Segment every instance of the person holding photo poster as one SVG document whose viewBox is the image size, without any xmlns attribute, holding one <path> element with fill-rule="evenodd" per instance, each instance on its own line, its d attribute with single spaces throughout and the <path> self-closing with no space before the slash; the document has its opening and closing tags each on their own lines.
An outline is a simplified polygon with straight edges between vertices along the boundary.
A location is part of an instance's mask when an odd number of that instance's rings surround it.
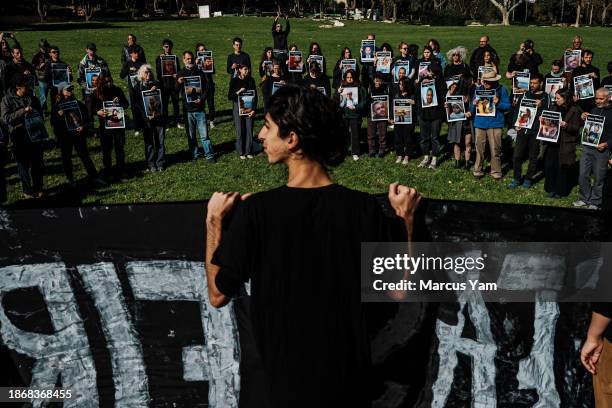
<svg viewBox="0 0 612 408">
<path fill-rule="evenodd" d="M 253 126 L 257 103 L 257 88 L 254 80 L 250 74 L 250 69 L 248 66 L 238 65 L 238 76 L 233 78 L 230 82 L 228 93 L 228 99 L 233 105 L 233 116 L 236 133 L 236 149 L 239 155 L 240 159 L 253 158 L 254 151 L 253 146 Z M 252 106 L 248 115 L 241 115 L 240 108 L 241 101 L 240 100 L 241 94 L 248 91 L 253 93 Z"/>
<path fill-rule="evenodd" d="M 183 68 L 179 71 L 177 81 L 178 85 L 181 89 L 183 104 L 184 119 L 186 126 L 186 133 L 188 144 L 188 153 L 193 160 L 198 160 L 202 155 L 199 150 L 196 132 L 199 133 L 203 151 L 203 155 L 206 160 L 213 163 L 215 160 L 213 145 L 208 133 L 205 111 L 205 104 L 208 85 L 206 79 L 205 75 L 195 63 L 195 59 L 192 51 L 183 51 Z"/>
<path fill-rule="evenodd" d="M 287 14 L 284 15 L 285 25 L 284 30 L 280 21 L 281 14 L 279 10 L 273 22 L 272 27 L 272 33 L 274 48 L 281 51 L 287 51 L 288 40 L 288 36 L 290 32 L 290 24 L 289 19 Z"/>
<path fill-rule="evenodd" d="M 558 60 L 554 60 L 551 64 L 551 68 L 550 72 L 545 75 L 545 90 L 554 100 L 554 94 L 560 89 L 567 87 L 567 78 L 563 71 L 563 65 L 562 61 Z"/>
<path fill-rule="evenodd" d="M 102 173 L 105 179 L 119 178 L 127 178 L 125 163 L 125 111 L 129 104 L 122 89 L 115 85 L 111 75 L 101 73 L 95 95 L 95 107 L 97 115 L 99 119 L 99 127 L 100 141 L 102 149 L 102 158 L 104 169 Z M 115 154 L 115 167 L 113 170 L 112 161 L 112 152 L 114 148 Z M 108 126 L 108 121 L 113 119 L 117 123 L 112 127 Z M 120 108 L 123 112 L 123 118 L 117 117 Z M 113 107 L 110 111 L 104 107 L 110 103 Z"/>
<path fill-rule="evenodd" d="M 320 46 L 317 42 L 311 42 L 309 47 L 309 51 L 308 58 L 306 62 L 307 66 L 311 62 L 309 57 L 314 56 L 318 57 L 317 60 L 320 64 L 322 60 L 321 71 L 321 72 L 327 76 L 327 70 L 326 59 L 323 54 L 322 50 Z"/>
<path fill-rule="evenodd" d="M 71 82 L 71 68 L 60 59 L 60 50 L 58 46 L 54 45 L 49 45 L 49 53 L 50 59 L 46 64 L 44 68 L 44 81 L 50 84 L 49 93 L 49 101 L 54 101 L 58 93 L 57 88 L 58 85 L 63 82 Z"/>
<path fill-rule="evenodd" d="M 350 146 L 352 157 L 354 161 L 359 160 L 360 148 L 360 134 L 362 119 L 362 113 L 366 104 L 367 94 L 366 90 L 362 87 L 359 81 L 358 75 L 355 70 L 349 69 L 345 74 L 343 80 L 334 97 L 342 109 L 342 116 L 345 124 L 350 136 Z"/>
<path fill-rule="evenodd" d="M 214 80 L 215 68 L 214 69 L 214 62 L 212 72 L 204 72 L 207 84 L 208 90 L 206 98 L 206 102 L 208 109 L 207 121 L 211 129 L 215 129 L 215 124 L 214 122 L 216 114 L 215 103 L 215 90 L 216 88 Z M 203 43 L 197 43 L 195 49 L 196 57 L 200 52 L 204 52 L 208 51 Z M 202 65 L 206 65 L 206 61 L 204 61 Z"/>
<path fill-rule="evenodd" d="M 485 153 L 485 149 L 488 141 L 491 159 L 490 163 L 491 167 L 490 173 L 493 180 L 501 180 L 502 176 L 501 157 L 501 138 L 505 120 L 504 116 L 511 108 L 511 103 L 506 89 L 499 82 L 501 76 L 494 72 L 489 72 L 482 75 L 482 84 L 475 89 L 475 93 L 470 106 L 470 110 L 474 119 L 476 154 L 476 159 L 473 172 L 475 178 L 481 178 L 484 176 L 483 165 Z M 480 92 L 488 93 L 492 94 L 491 98 L 478 98 Z M 486 105 L 490 104 L 492 106 L 485 106 L 483 99 L 488 100 Z"/>
<path fill-rule="evenodd" d="M 518 103 L 519 107 L 514 117 L 514 125 L 517 132 L 516 142 L 513 157 L 513 168 L 514 174 L 513 179 L 508 188 L 515 188 L 521 185 L 526 189 L 532 187 L 532 180 L 537 168 L 538 159 L 540 151 L 540 143 L 537 137 L 540 126 L 540 118 L 542 111 L 550 109 L 551 103 L 549 95 L 542 90 L 542 83 L 543 77 L 539 74 L 535 74 L 531 76 L 529 87 L 529 91 L 521 96 Z M 523 179 L 522 174 L 522 166 L 525 156 L 528 156 L 529 163 L 527 171 Z"/>
<path fill-rule="evenodd" d="M 128 51 L 129 55 L 129 59 L 123 64 L 120 74 L 120 78 L 127 81 L 128 93 L 132 113 L 133 127 L 135 130 L 135 135 L 139 136 L 141 129 L 138 125 L 136 110 L 135 109 L 136 105 L 135 100 L 141 98 L 141 95 L 135 95 L 134 89 L 137 82 L 137 75 L 139 68 L 145 63 L 139 59 L 139 49 L 135 47 L 131 47 Z"/>
<path fill-rule="evenodd" d="M 595 210 L 600 209 L 603 201 L 603 189 L 605 182 L 611 150 L 608 143 L 612 132 L 612 104 L 610 100 L 610 91 L 604 87 L 596 90 L 595 101 L 596 106 L 589 112 L 583 112 L 581 118 L 585 123 L 582 132 L 582 152 L 580 160 L 579 189 L 579 200 L 572 204 L 576 207 L 584 207 Z M 595 179 L 591 184 L 591 177 Z"/>
<path fill-rule="evenodd" d="M 107 64 L 105 60 L 97 55 L 97 48 L 95 43 L 87 43 L 85 50 L 85 54 L 78 65 L 78 74 L 77 83 L 82 87 L 83 100 L 86 107 L 87 118 L 89 125 L 93 126 L 93 122 L 95 111 L 93 94 L 95 93 L 96 85 L 93 83 L 102 72 L 109 74 L 110 72 Z"/>
<path fill-rule="evenodd" d="M 43 197 L 43 182 L 44 168 L 42 143 L 32 138 L 27 129 L 27 121 L 30 116 L 42 117 L 43 113 L 38 100 L 32 93 L 31 84 L 28 78 L 19 75 L 15 77 L 13 89 L 4 96 L 1 102 L 1 114 L 2 122 L 8 127 L 8 135 L 12 144 L 13 154 L 17 167 L 17 172 L 21 180 L 23 198 L 27 199 Z"/>
<path fill-rule="evenodd" d="M 471 167 L 471 159 L 472 125 L 470 119 L 472 114 L 469 110 L 468 102 L 469 100 L 470 88 L 463 79 L 458 83 L 452 83 L 448 88 L 445 105 L 448 125 L 448 142 L 453 144 L 453 150 L 455 163 L 454 168 L 457 169 L 463 168 L 468 169 Z M 461 160 L 461 147 L 463 143 L 465 146 L 464 161 Z"/>
<path fill-rule="evenodd" d="M 273 47 L 266 47 L 261 55 L 261 59 L 259 65 L 259 69 L 260 83 L 264 81 L 266 77 L 268 77 L 271 73 L 272 68 L 273 52 Z"/>
<path fill-rule="evenodd" d="M 394 136 L 396 155 L 396 164 L 408 165 L 411 157 L 414 157 L 415 153 L 416 142 L 414 132 L 415 126 L 413 118 L 414 114 L 413 110 L 416 106 L 416 95 L 414 89 L 413 83 L 409 78 L 405 77 L 400 79 L 397 87 L 395 87 L 393 97 L 393 110 Z"/>
<path fill-rule="evenodd" d="M 308 87 L 312 87 L 316 89 L 322 88 L 325 95 L 330 96 L 331 92 L 329 79 L 321 70 L 320 65 L 316 61 L 312 61 L 309 65 L 308 70 L 308 74 L 300 81 L 300 85 Z"/>
<path fill-rule="evenodd" d="M 378 51 L 376 44 L 375 33 L 371 33 L 367 35 L 367 39 L 361 41 L 360 55 L 361 69 L 361 82 L 364 87 L 369 88 L 373 83 L 374 75 L 376 72 L 374 61 L 375 52 Z"/>
<path fill-rule="evenodd" d="M 70 187 L 75 188 L 76 184 L 73 173 L 72 155 L 73 149 L 76 151 L 82 163 L 86 170 L 90 180 L 95 186 L 101 187 L 106 186 L 105 182 L 98 178 L 98 173 L 91 159 L 87 146 L 87 139 L 89 132 L 89 124 L 85 105 L 74 97 L 72 84 L 64 83 L 58 87 L 59 94 L 51 112 L 51 124 L 57 141 L 60 148 L 63 168 Z"/>
<path fill-rule="evenodd" d="M 600 88 L 600 70 L 596 67 L 592 65 L 594 54 L 592 50 L 586 49 L 582 51 L 582 59 L 580 65 L 575 68 L 571 73 L 570 83 L 569 85 L 574 91 L 574 95 L 578 96 L 576 103 L 581 107 L 583 111 L 588 112 L 595 107 L 594 94 L 596 89 Z M 587 80 L 586 78 L 590 79 L 592 83 Z"/>
<path fill-rule="evenodd" d="M 544 172 L 545 178 L 544 189 L 549 198 L 558 198 L 567 196 L 570 191 L 570 173 L 576 161 L 576 148 L 579 138 L 582 111 L 579 106 L 575 105 L 569 89 L 565 88 L 555 93 L 554 102 L 550 108 L 553 113 L 560 115 L 559 123 L 552 122 L 549 134 L 558 131 L 556 142 L 544 140 L 545 149 L 544 154 Z M 540 131 L 542 135 L 548 124 L 543 113 L 541 117 Z M 556 130 L 553 126 L 559 126 Z"/>
<path fill-rule="evenodd" d="M 336 63 L 333 70 L 332 85 L 333 89 L 338 89 L 344 79 L 344 76 L 347 71 L 351 69 L 357 72 L 357 80 L 359 77 L 360 69 L 357 63 L 357 61 L 353 56 L 351 51 L 349 47 L 344 47 L 340 55 L 340 57 Z"/>
<path fill-rule="evenodd" d="M 389 117 L 389 93 L 388 86 L 384 83 L 381 75 L 376 72 L 372 86 L 369 87 L 366 106 L 370 108 L 368 113 L 367 126 L 368 152 L 369 157 L 373 157 L 377 156 L 381 158 L 386 154 L 386 147 L 387 125 Z"/>
<path fill-rule="evenodd" d="M 421 81 L 417 89 L 417 95 L 419 102 L 419 108 L 420 144 L 422 152 L 424 156 L 418 167 L 428 167 L 436 170 L 438 157 L 440 151 L 440 137 L 441 127 L 446 118 L 444 103 L 447 91 L 446 84 L 442 76 L 441 66 L 433 61 L 429 67 L 429 78 Z"/>
<path fill-rule="evenodd" d="M 177 75 L 181 67 L 176 55 L 173 54 L 173 41 L 165 38 L 162 42 L 162 53 L 156 57 L 156 71 L 157 77 L 160 82 L 159 88 L 162 95 L 163 117 L 164 123 L 166 127 L 176 127 L 182 130 L 179 102 L 179 91 L 177 85 Z M 172 101 L 173 113 L 172 120 L 169 116 L 169 102 Z"/>
<path fill-rule="evenodd" d="M 273 59 L 272 70 L 271 75 L 266 77 L 260 86 L 262 90 L 263 97 L 264 103 L 264 112 L 267 112 L 268 108 L 268 102 L 273 93 L 275 85 L 275 83 L 278 88 L 279 84 L 283 85 L 287 82 L 281 66 L 281 62 Z"/>
<path fill-rule="evenodd" d="M 129 59 L 130 61 L 131 55 L 130 48 L 135 49 L 138 55 L 137 59 L 143 63 L 146 63 L 146 56 L 144 50 L 137 42 L 135 34 L 131 33 L 127 35 L 127 42 L 124 46 L 122 50 L 121 57 L 121 65 L 125 64 Z"/>
<path fill-rule="evenodd" d="M 400 77 L 400 71 L 403 67 L 403 76 L 407 77 L 412 83 L 415 77 L 418 66 L 418 62 L 416 58 L 409 54 L 409 44 L 403 41 L 398 44 L 399 55 L 394 58 L 392 66 L 394 83 L 399 83 Z"/>
<path fill-rule="evenodd" d="M 147 64 L 143 64 L 140 68 L 137 75 L 138 80 L 134 89 L 135 95 L 141 95 L 141 97 L 135 99 L 137 118 L 143 131 L 143 135 L 145 148 L 145 159 L 148 167 L 148 171 L 152 172 L 165 170 L 165 123 L 163 115 L 163 92 L 161 91 L 160 84 L 155 78 L 152 67 Z"/>
</svg>

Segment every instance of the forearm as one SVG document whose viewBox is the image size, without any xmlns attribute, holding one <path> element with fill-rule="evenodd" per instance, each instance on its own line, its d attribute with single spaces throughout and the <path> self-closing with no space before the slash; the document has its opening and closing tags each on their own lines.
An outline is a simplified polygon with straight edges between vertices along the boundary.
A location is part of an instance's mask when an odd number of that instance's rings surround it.
<svg viewBox="0 0 612 408">
<path fill-rule="evenodd" d="M 588 331 L 587 337 L 592 338 L 601 338 L 603 334 L 606 330 L 612 319 L 606 317 L 596 312 L 592 312 L 592 316 L 590 325 Z"/>
<path fill-rule="evenodd" d="M 221 219 L 209 217 L 206 218 L 206 252 L 205 259 L 206 273 L 208 288 L 209 301 L 213 306 L 218 308 L 224 306 L 229 302 L 229 298 L 222 294 L 217 288 L 215 279 L 220 269 L 219 266 L 212 263 L 212 258 L 219 245 L 222 236 Z"/>
</svg>

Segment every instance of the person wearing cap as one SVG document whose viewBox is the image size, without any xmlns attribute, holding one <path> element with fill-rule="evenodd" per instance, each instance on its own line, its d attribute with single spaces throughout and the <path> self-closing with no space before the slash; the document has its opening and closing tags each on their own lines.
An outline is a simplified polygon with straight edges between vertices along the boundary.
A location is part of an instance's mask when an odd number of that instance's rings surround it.
<svg viewBox="0 0 612 408">
<path fill-rule="evenodd" d="M 68 75 L 69 83 L 72 79 L 72 71 L 69 65 L 60 59 L 60 51 L 59 47 L 54 45 L 49 45 L 49 52 L 50 60 L 46 63 L 44 73 L 44 80 L 46 83 L 51 85 L 49 89 L 49 100 L 53 101 L 56 99 L 58 92 L 57 87 L 53 85 L 53 69 L 52 71 L 53 64 L 65 64 L 68 68 Z"/>
<path fill-rule="evenodd" d="M 98 186 L 104 186 L 107 184 L 98 178 L 98 173 L 91 159 L 87 146 L 87 138 L 89 131 L 88 118 L 86 114 L 86 106 L 80 101 L 76 100 L 72 84 L 63 81 L 58 87 L 58 94 L 51 111 L 51 123 L 59 148 L 60 146 L 62 163 L 64 172 L 69 184 L 72 189 L 76 187 L 73 171 L 72 156 L 73 149 L 76 150 L 77 154 L 86 170 L 91 182 Z M 65 111 L 63 104 L 70 101 L 76 101 L 80 115 L 72 111 Z"/>
<path fill-rule="evenodd" d="M 79 63 L 78 68 L 78 77 L 77 81 L 83 90 L 84 101 L 86 108 L 87 119 L 88 124 L 93 126 L 93 121 L 95 113 L 95 102 L 93 97 L 94 89 L 88 89 L 86 81 L 85 69 L 91 69 L 100 68 L 101 72 L 111 75 L 107 64 L 105 60 L 96 54 L 97 48 L 95 43 L 88 43 L 85 49 L 86 53 Z"/>
<path fill-rule="evenodd" d="M 47 109 L 46 102 L 49 85 L 45 80 L 44 76 L 45 72 L 45 67 L 48 61 L 50 61 L 49 50 L 50 45 L 46 39 L 41 39 L 39 42 L 39 51 L 34 54 L 32 60 L 31 64 L 35 70 L 38 82 L 39 92 L 39 100 L 40 104 L 44 111 L 48 110 Z"/>
<path fill-rule="evenodd" d="M 257 104 L 257 88 L 254 80 L 250 74 L 250 67 L 246 65 L 237 65 L 238 75 L 231 79 L 228 92 L 228 99 L 233 105 L 233 115 L 236 132 L 236 146 L 240 159 L 253 158 L 253 125 Z M 254 98 L 252 102 L 252 109 L 248 115 L 240 115 L 240 95 L 246 91 L 254 91 Z"/>
<path fill-rule="evenodd" d="M 8 134 L 12 143 L 13 152 L 22 186 L 23 198 L 28 199 L 35 197 L 41 198 L 43 194 L 43 177 L 44 173 L 43 148 L 40 141 L 31 140 L 26 129 L 26 118 L 36 115 L 43 115 L 38 99 L 32 93 L 30 80 L 18 74 L 13 86 L 2 99 L 1 106 L 1 119 L 8 129 Z"/>
<path fill-rule="evenodd" d="M 179 58 L 173 54 L 173 42 L 169 39 L 164 39 L 162 42 L 162 53 L 156 57 L 155 65 L 157 77 L 160 83 L 162 94 L 163 116 L 166 127 L 176 127 L 182 130 L 183 126 L 181 123 L 179 101 L 179 93 L 177 90 L 177 76 L 178 72 L 181 68 Z M 176 63 L 176 72 L 172 75 L 163 76 L 162 57 L 165 56 L 169 56 L 174 55 Z M 169 120 L 169 102 L 172 101 L 173 113 L 172 121 Z"/>
<path fill-rule="evenodd" d="M 138 60 L 142 63 L 146 63 L 146 58 L 144 50 L 137 42 L 136 36 L 130 32 L 127 37 L 127 44 L 123 47 L 121 55 L 121 64 L 123 65 L 130 60 L 130 56 L 131 52 L 130 47 L 134 48 L 138 54 Z"/>
<path fill-rule="evenodd" d="M 440 151 L 440 138 L 441 126 L 446 119 L 445 102 L 445 98 L 447 91 L 447 86 L 442 74 L 442 69 L 429 46 L 425 46 L 423 51 L 424 57 L 427 53 L 432 58 L 427 77 L 422 80 L 434 80 L 436 103 L 433 107 L 433 96 L 432 88 L 426 88 L 428 94 L 422 95 L 423 88 L 419 84 L 416 88 L 416 94 L 418 102 L 418 113 L 420 132 L 420 142 L 421 150 L 424 156 L 418 167 L 427 167 L 433 170 L 437 168 L 437 161 Z M 432 99 L 425 107 L 423 102 L 428 100 L 429 95 Z"/>
<path fill-rule="evenodd" d="M 483 166 L 486 145 L 488 141 L 490 151 L 491 161 L 491 168 L 490 172 L 491 176 L 494 180 L 501 180 L 502 176 L 501 157 L 501 145 L 502 133 L 504 126 L 504 115 L 511 109 L 511 105 L 508 93 L 505 87 L 499 83 L 501 77 L 498 73 L 492 72 L 487 72 L 482 75 L 482 84 L 477 87 L 476 90 L 491 90 L 495 91 L 493 102 L 495 106 L 495 116 L 484 116 L 476 114 L 477 102 L 476 98 L 472 99 L 470 106 L 472 114 L 475 131 L 476 159 L 473 173 L 476 178 L 484 177 Z"/>
<path fill-rule="evenodd" d="M 138 125 L 137 115 L 135 108 L 135 98 L 140 98 L 140 95 L 134 95 L 134 87 L 137 81 L 137 75 L 138 71 L 144 62 L 140 60 L 140 55 L 138 47 L 129 47 L 128 51 L 129 55 L 129 59 L 123 63 L 120 75 L 121 80 L 127 80 L 128 92 L 132 114 L 133 126 L 135 130 L 135 134 L 137 137 L 140 133 L 141 129 Z"/>
</svg>

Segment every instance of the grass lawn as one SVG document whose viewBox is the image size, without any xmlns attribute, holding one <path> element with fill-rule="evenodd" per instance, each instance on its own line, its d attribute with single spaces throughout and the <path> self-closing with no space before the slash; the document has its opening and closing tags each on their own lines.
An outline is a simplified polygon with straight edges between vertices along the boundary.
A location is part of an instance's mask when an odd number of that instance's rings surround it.
<svg viewBox="0 0 612 408">
<path fill-rule="evenodd" d="M 75 72 L 87 42 L 96 42 L 99 56 L 106 59 L 117 82 L 127 92 L 125 83 L 119 80 L 120 54 L 128 33 L 135 33 L 151 62 L 160 51 L 162 38 L 171 38 L 175 45 L 174 53 L 179 54 L 186 49 L 193 50 L 195 43 L 201 41 L 215 53 L 217 68 L 216 83 L 217 127 L 210 132 L 216 148 L 224 152 L 215 165 L 202 160 L 192 163 L 184 153 L 188 145 L 184 130 L 170 129 L 165 139 L 170 165 L 163 173 L 145 173 L 143 138 L 128 130 L 126 149 L 127 160 L 134 171 L 134 177 L 96 190 L 88 190 L 85 185 L 77 200 L 94 204 L 153 202 L 206 199 L 215 191 L 259 191 L 283 184 L 285 175 L 281 166 L 269 166 L 264 155 L 258 155 L 254 160 L 242 161 L 233 150 L 234 130 L 227 94 L 229 79 L 225 71 L 225 57 L 232 51 L 231 40 L 235 35 L 244 38 L 243 48 L 250 56 L 255 67 L 265 46 L 271 45 L 271 18 L 243 17 L 225 17 L 205 20 L 196 20 L 101 23 L 71 23 L 38 25 L 17 31 L 17 36 L 29 59 L 36 49 L 38 40 L 43 37 L 60 47 L 62 59 L 71 65 Z M 329 76 L 343 46 L 349 46 L 356 54 L 361 40 L 370 32 L 375 32 L 380 43 L 388 42 L 395 47 L 400 40 L 423 45 L 430 38 L 438 38 L 444 51 L 456 45 L 464 45 L 471 50 L 477 46 L 480 34 L 489 34 L 493 45 L 501 55 L 503 70 L 509 58 L 522 40 L 532 39 L 545 62 L 541 68 L 547 73 L 550 62 L 561 55 L 576 34 L 583 35 L 585 47 L 595 51 L 594 64 L 604 71 L 607 61 L 611 59 L 612 31 L 608 28 L 500 27 L 429 27 L 369 22 L 348 22 L 341 28 L 320 28 L 321 22 L 306 20 L 293 20 L 289 42 L 296 42 L 301 50 L 307 48 L 311 40 L 319 42 L 328 61 Z M 568 206 L 577 198 L 576 186 L 569 197 L 558 200 L 548 199 L 543 190 L 543 179 L 530 189 L 509 190 L 510 175 L 506 174 L 504 181 L 499 184 L 486 177 L 476 182 L 470 172 L 452 169 L 452 160 L 444 161 L 437 170 L 417 169 L 416 160 L 405 166 L 394 164 L 394 153 L 382 159 L 362 157 L 358 162 L 348 160 L 331 172 L 335 180 L 346 186 L 373 193 L 386 191 L 388 183 L 398 181 L 418 188 L 426 197 L 448 199 Z M 47 173 L 44 186 L 52 193 L 63 191 L 64 178 L 58 149 L 46 153 Z M 21 189 L 15 166 L 12 162 L 7 168 L 9 183 L 9 204 L 20 206 Z M 98 168 L 102 167 L 99 141 L 93 138 L 90 142 L 91 154 Z M 83 167 L 75 155 L 75 176 L 85 177 Z M 259 115 L 255 125 L 258 132 L 262 123 Z"/>
</svg>

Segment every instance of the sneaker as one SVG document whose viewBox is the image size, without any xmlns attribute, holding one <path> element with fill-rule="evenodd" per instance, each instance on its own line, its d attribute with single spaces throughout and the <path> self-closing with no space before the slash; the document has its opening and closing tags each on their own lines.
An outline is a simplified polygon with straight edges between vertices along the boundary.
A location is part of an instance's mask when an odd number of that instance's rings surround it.
<svg viewBox="0 0 612 408">
<path fill-rule="evenodd" d="M 556 194 L 553 192 L 547 192 L 547 194 L 546 194 L 548 198 L 554 198 Z"/>
<path fill-rule="evenodd" d="M 182 123 L 177 123 L 177 126 L 175 126 L 179 129 L 184 129 L 184 125 L 180 124 Z"/>
<path fill-rule="evenodd" d="M 253 159 L 253 156 L 249 154 L 250 155 L 245 156 L 249 159 Z"/>
<path fill-rule="evenodd" d="M 418 167 L 421 168 L 426 167 L 429 163 L 429 156 L 427 155 L 425 156 L 424 156 L 423 160 L 419 163 Z"/>
<path fill-rule="evenodd" d="M 432 170 L 437 168 L 437 157 L 433 156 L 435 157 L 432 157 L 431 161 L 428 167 L 429 169 L 433 169 Z"/>
<path fill-rule="evenodd" d="M 524 180 L 523 184 L 523 188 L 528 189 L 532 186 L 532 184 L 531 180 L 527 179 L 525 180 Z"/>
<path fill-rule="evenodd" d="M 214 129 L 215 128 L 215 124 L 214 121 L 210 121 L 210 129 Z"/>
<path fill-rule="evenodd" d="M 409 156 L 404 156 L 404 158 L 402 162 L 402 165 L 408 165 L 409 161 Z"/>
<path fill-rule="evenodd" d="M 572 203 L 573 207 L 579 208 L 586 207 L 588 204 L 585 202 L 581 200 L 579 200 Z"/>
<path fill-rule="evenodd" d="M 352 155 L 352 157 L 354 161 L 358 161 L 359 160 L 359 156 L 357 155 Z"/>
<path fill-rule="evenodd" d="M 135 131 L 134 134 L 135 136 L 139 136 L 140 135 L 140 131 Z"/>
<path fill-rule="evenodd" d="M 511 183 L 508 186 L 508 188 L 513 189 L 521 185 L 522 184 L 520 180 L 514 179 L 513 179 Z"/>
<path fill-rule="evenodd" d="M 246 158 L 246 156 L 242 155 L 240 155 L 240 159 L 243 160 L 247 159 Z"/>
<path fill-rule="evenodd" d="M 397 156 L 395 163 L 398 164 L 402 163 L 403 157 L 401 156 Z"/>
<path fill-rule="evenodd" d="M 600 210 L 600 207 L 599 207 L 595 205 L 591 204 L 586 207 L 586 208 L 590 210 Z"/>
</svg>

